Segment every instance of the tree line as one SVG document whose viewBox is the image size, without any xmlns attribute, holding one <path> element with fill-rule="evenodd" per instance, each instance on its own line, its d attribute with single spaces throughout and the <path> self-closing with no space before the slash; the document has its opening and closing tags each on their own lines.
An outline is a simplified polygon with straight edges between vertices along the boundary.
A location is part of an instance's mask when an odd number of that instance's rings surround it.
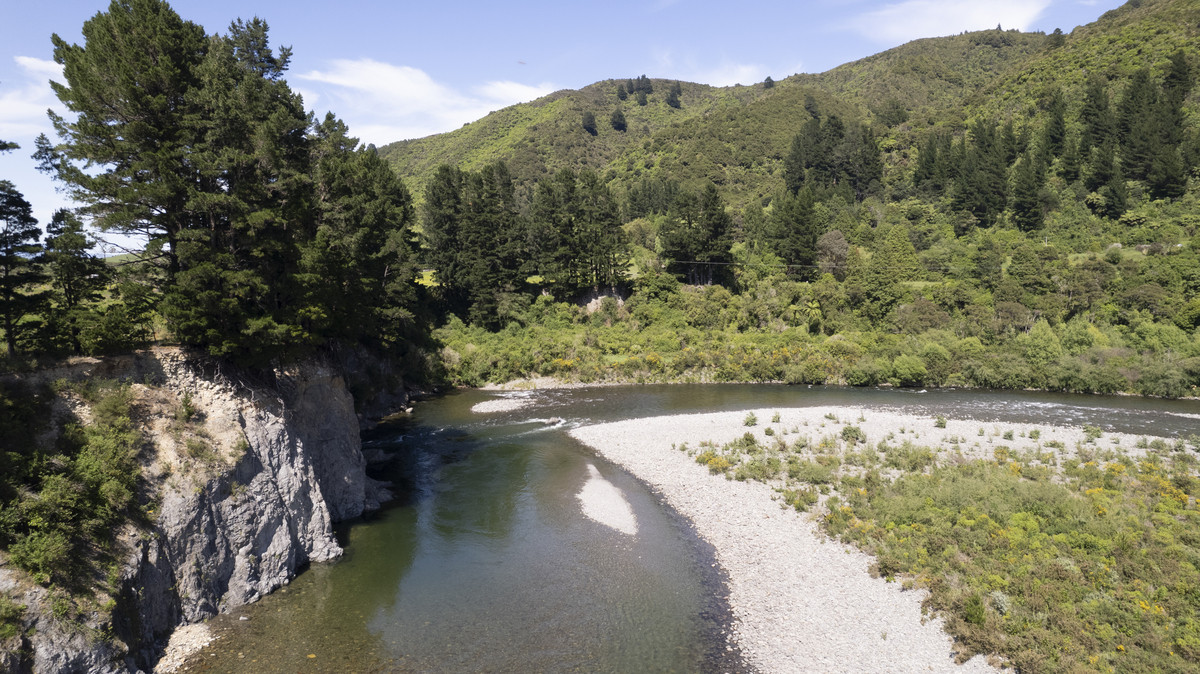
<svg viewBox="0 0 1200 674">
<path fill-rule="evenodd" d="M 84 24 L 82 46 L 53 36 L 54 58 L 63 68 L 63 81 L 52 86 L 71 117 L 51 115 L 58 140 L 38 137 L 35 157 L 41 169 L 57 178 L 80 207 L 76 213 L 100 229 L 143 237 L 143 300 L 159 309 L 168 329 L 180 343 L 249 365 L 296 357 L 334 340 L 358 341 L 388 348 L 401 347 L 419 333 L 412 198 L 384 160 L 349 136 L 347 126 L 331 114 L 316 119 L 284 79 L 292 51 L 271 48 L 264 20 L 234 21 L 224 34 L 207 35 L 202 27 L 181 18 L 163 0 L 118 0 Z M 2 249 L 7 263 L 25 269 L 25 278 L 10 277 L 15 291 L 2 290 L 10 355 L 25 350 L 75 353 L 95 350 L 83 341 L 78 310 L 89 303 L 98 316 L 111 316 L 118 299 L 130 304 L 130 291 L 99 290 L 105 269 L 89 258 L 76 214 L 59 213 L 47 246 L 47 268 L 36 245 L 36 225 L 9 184 L 4 190 L 6 231 L 14 242 Z M 37 275 L 57 268 L 55 300 L 46 305 Z M 37 324 L 58 325 L 58 336 L 37 338 Z M 63 276 L 82 279 L 76 289 Z"/>
</svg>

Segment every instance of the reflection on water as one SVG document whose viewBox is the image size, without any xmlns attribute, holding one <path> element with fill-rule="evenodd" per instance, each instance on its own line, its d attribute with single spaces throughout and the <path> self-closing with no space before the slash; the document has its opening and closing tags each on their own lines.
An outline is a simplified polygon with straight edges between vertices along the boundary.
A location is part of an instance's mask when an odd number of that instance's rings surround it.
<svg viewBox="0 0 1200 674">
<path fill-rule="evenodd" d="M 1062 425 L 1094 425 L 1110 431 L 1184 437 L 1200 432 L 1200 402 L 979 391 L 916 391 L 758 385 L 672 385 L 573 389 L 514 394 L 463 392 L 419 404 L 412 418 L 375 430 L 364 442 L 394 456 L 381 478 L 393 481 L 398 498 L 381 513 L 341 531 L 347 554 L 338 562 L 314 566 L 278 593 L 213 622 L 226 635 L 193 664 L 192 671 L 337 672 L 450 671 L 729 671 L 743 669 L 735 653 L 727 652 L 723 631 L 728 619 L 709 550 L 638 482 L 596 458 L 567 435 L 565 430 L 582 424 L 664 414 L 815 405 L 858 405 L 920 415 Z M 626 495 L 640 524 L 637 536 L 623 535 L 582 516 L 576 496 L 587 478 L 589 462 Z M 517 411 L 473 415 L 469 409 L 477 402 L 511 394 L 532 397 L 534 404 Z"/>
</svg>

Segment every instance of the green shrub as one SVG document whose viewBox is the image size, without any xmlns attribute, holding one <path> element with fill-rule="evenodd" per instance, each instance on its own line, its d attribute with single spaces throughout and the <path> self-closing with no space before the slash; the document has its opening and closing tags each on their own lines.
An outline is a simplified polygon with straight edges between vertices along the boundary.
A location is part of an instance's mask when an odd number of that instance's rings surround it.
<svg viewBox="0 0 1200 674">
<path fill-rule="evenodd" d="M 749 412 L 744 419 L 744 425 L 749 427 L 756 426 L 758 421 L 757 416 L 753 412 Z"/>
<path fill-rule="evenodd" d="M 66 532 L 56 529 L 49 530 L 37 530 L 22 537 L 9 548 L 13 561 L 19 567 L 29 572 L 36 582 L 47 585 L 55 580 L 67 580 L 70 576 L 67 569 L 71 562 L 72 546 Z"/>
<path fill-rule="evenodd" d="M 828 484 L 833 481 L 833 469 L 815 462 L 793 458 L 788 463 L 788 477 L 793 480 L 813 485 Z"/>
<path fill-rule="evenodd" d="M 779 458 L 772 456 L 755 460 L 739 465 L 733 476 L 739 481 L 754 480 L 765 482 L 778 476 L 783 468 Z"/>
<path fill-rule="evenodd" d="M 935 420 L 935 428 L 946 428 L 947 422 L 946 418 L 942 416 L 938 416 Z"/>
<path fill-rule="evenodd" d="M 845 426 L 840 433 L 841 439 L 852 446 L 859 442 L 865 442 L 866 438 L 865 434 L 858 426 Z"/>
<path fill-rule="evenodd" d="M 816 489 L 809 488 L 791 490 L 787 489 L 781 490 L 784 503 L 799 512 L 807 511 L 809 507 L 817 503 L 819 495 Z"/>
<path fill-rule="evenodd" d="M 0 643 L 21 634 L 24 626 L 22 621 L 26 606 L 17 604 L 4 595 L 0 594 Z"/>
</svg>

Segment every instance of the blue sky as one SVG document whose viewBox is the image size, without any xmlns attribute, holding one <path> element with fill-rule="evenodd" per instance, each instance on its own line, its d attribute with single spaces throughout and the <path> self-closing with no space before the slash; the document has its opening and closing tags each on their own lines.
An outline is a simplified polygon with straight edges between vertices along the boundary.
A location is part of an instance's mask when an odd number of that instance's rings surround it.
<svg viewBox="0 0 1200 674">
<path fill-rule="evenodd" d="M 223 32 L 234 18 L 262 17 L 270 26 L 273 45 L 291 45 L 295 53 L 287 80 L 319 115 L 330 109 L 349 124 L 353 136 L 378 144 L 452 130 L 491 111 L 565 88 L 576 89 L 603 79 L 646 75 L 719 85 L 746 84 L 803 72 L 819 72 L 915 39 L 999 26 L 1030 31 L 1070 30 L 1123 3 L 1118 0 L 821 0 L 784 2 L 777 0 L 610 0 L 606 2 L 559 0 L 492 2 L 423 1 L 177 0 L 171 4 L 180 15 L 204 26 L 209 33 Z M 47 83 L 60 73 L 52 58 L 50 35 L 55 32 L 70 42 L 82 42 L 82 23 L 108 6 L 107 0 L 0 0 L 0 139 L 21 143 L 21 149 L 0 157 L 0 179 L 12 180 L 30 201 L 43 224 L 53 209 L 65 205 L 49 179 L 35 172 L 30 155 L 37 132 L 51 132 L 44 110 L 58 105 Z"/>
</svg>

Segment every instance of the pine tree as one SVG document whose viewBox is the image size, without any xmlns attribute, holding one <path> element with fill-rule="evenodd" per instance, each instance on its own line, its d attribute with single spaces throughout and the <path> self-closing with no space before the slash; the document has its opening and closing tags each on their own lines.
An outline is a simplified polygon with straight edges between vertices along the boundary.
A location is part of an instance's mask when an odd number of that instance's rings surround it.
<svg viewBox="0 0 1200 674">
<path fill-rule="evenodd" d="M 680 97 L 682 93 L 680 82 L 675 82 L 670 89 L 665 100 L 667 105 L 673 108 L 680 108 L 681 104 Z"/>
<path fill-rule="evenodd" d="M 1019 229 L 1029 232 L 1039 229 L 1043 226 L 1045 215 L 1042 208 L 1040 193 L 1044 180 L 1045 169 L 1043 164 L 1030 154 L 1026 154 L 1015 167 L 1009 207 L 1012 213 L 1013 220 Z"/>
<path fill-rule="evenodd" d="M 668 268 L 682 280 L 693 285 L 708 285 L 728 282 L 732 277 L 728 264 L 732 261 L 730 250 L 732 243 L 732 221 L 715 186 L 709 183 L 701 194 L 681 193 L 673 206 L 669 222 L 660 233 L 663 245 L 663 257 L 670 261 Z"/>
<path fill-rule="evenodd" d="M 638 105 L 645 107 L 648 103 L 647 93 L 644 91 L 638 91 L 637 93 L 636 100 Z"/>
<path fill-rule="evenodd" d="M 274 358 L 291 358 L 320 340 L 304 328 L 305 320 L 296 313 L 302 291 L 293 277 L 300 255 L 300 244 L 312 234 L 307 117 L 301 101 L 282 78 L 290 59 L 290 49 L 275 54 L 269 45 L 267 24 L 258 18 L 246 23 L 234 21 L 227 36 L 214 36 L 196 74 L 200 85 L 189 90 L 184 103 L 205 113 L 190 122 L 197 141 L 187 156 L 198 177 L 185 207 L 199 217 L 179 233 L 177 242 L 178 272 L 164 294 L 162 311 L 180 342 L 205 349 L 210 353 L 255 366 Z"/>
<path fill-rule="evenodd" d="M 1065 142 L 1065 145 L 1059 170 L 1059 173 L 1068 184 L 1075 182 L 1080 178 L 1083 162 L 1083 158 L 1080 148 L 1081 143 L 1079 139 L 1068 138 Z"/>
<path fill-rule="evenodd" d="M 802 129 L 793 139 L 790 150 L 784 161 L 784 178 L 785 186 L 789 193 L 796 194 L 808 181 L 808 169 L 814 165 L 821 146 L 821 120 L 817 117 L 812 117 L 805 124 Z"/>
<path fill-rule="evenodd" d="M 719 193 L 713 183 L 708 183 L 700 196 L 699 205 L 700 211 L 698 224 L 703 237 L 703 244 L 698 252 L 697 261 L 705 264 L 703 271 L 706 284 L 727 283 L 732 279 L 731 269 L 727 266 L 732 260 L 730 249 L 732 244 L 733 222 Z"/>
<path fill-rule="evenodd" d="M 372 149 L 359 147 L 357 139 L 348 136 L 346 125 L 329 113 L 323 122 L 314 126 L 311 161 L 317 224 L 312 238 L 303 244 L 298 276 L 302 288 L 304 329 L 322 338 L 392 345 L 412 337 L 417 303 L 415 252 L 412 240 L 413 209 L 410 195 L 385 161 Z"/>
<path fill-rule="evenodd" d="M 1080 148 L 1081 152 L 1086 153 L 1094 147 L 1098 147 L 1107 143 L 1112 139 L 1114 132 L 1114 123 L 1105 80 L 1100 75 L 1093 75 L 1088 81 L 1085 91 L 1083 106 L 1080 113 L 1080 121 L 1083 126 Z"/>
<path fill-rule="evenodd" d="M 596 125 L 595 115 L 591 110 L 582 112 L 581 124 L 583 129 L 589 134 L 593 136 L 596 136 L 598 132 Z"/>
<path fill-rule="evenodd" d="M 1004 148 L 994 126 L 983 122 L 978 122 L 971 127 L 972 142 L 969 148 L 964 146 L 965 154 L 956 177 L 953 198 L 954 208 L 968 212 L 985 225 L 990 225 L 1005 208 L 1007 201 L 1007 180 Z"/>
<path fill-rule="evenodd" d="M 433 267 L 442 297 L 448 308 L 470 322 L 494 328 L 499 322 L 498 303 L 500 294 L 515 292 L 523 281 L 522 270 L 527 268 L 527 242 L 529 229 L 517 210 L 513 180 L 504 163 L 484 166 L 479 172 L 468 173 L 446 166 L 440 167 L 427 187 L 422 223 L 426 263 Z"/>
<path fill-rule="evenodd" d="M 41 268 L 43 248 L 39 241 L 41 234 L 30 205 L 10 181 L 0 180 L 0 326 L 4 331 L 7 352 L 10 357 L 19 355 L 24 336 L 37 325 L 23 319 L 41 312 L 45 305 L 46 292 L 37 288 L 47 279 Z"/>
<path fill-rule="evenodd" d="M 618 83 L 616 90 L 616 93 L 619 100 L 624 101 L 627 99 L 628 95 L 625 84 L 623 83 Z"/>
<path fill-rule="evenodd" d="M 814 268 L 816 260 L 818 233 L 818 224 L 814 215 L 815 198 L 811 190 L 804 188 L 796 194 L 785 193 L 773 199 L 773 208 L 768 225 L 768 241 L 772 250 L 784 264 L 789 265 L 788 275 L 795 278 L 807 280 L 815 277 Z"/>
<path fill-rule="evenodd" d="M 1061 48 L 1065 43 L 1065 36 L 1061 28 L 1055 28 L 1053 32 L 1048 36 L 1046 42 L 1046 48 L 1050 50 Z"/>
<path fill-rule="evenodd" d="M 918 154 L 917 163 L 913 177 L 913 185 L 928 194 L 942 194 L 950 184 L 951 174 L 950 165 L 954 158 L 953 145 L 953 140 L 949 133 L 942 132 L 935 132 L 926 138 L 925 142 L 921 145 Z"/>
<path fill-rule="evenodd" d="M 871 129 L 865 125 L 860 125 L 857 133 L 853 137 L 856 141 L 849 154 L 849 161 L 845 171 L 846 176 L 853 187 L 856 200 L 861 201 L 868 195 L 879 191 L 883 180 L 884 166 L 877 139 Z"/>
<path fill-rule="evenodd" d="M 610 123 L 612 128 L 617 131 L 624 132 L 627 128 L 627 124 L 625 116 L 622 110 L 619 108 L 614 110 L 610 118 Z"/>
<path fill-rule="evenodd" d="M 764 89 L 770 89 L 775 86 L 775 82 L 769 75 L 763 80 L 763 85 Z"/>
<path fill-rule="evenodd" d="M 574 267 L 572 274 L 573 285 L 581 290 L 598 291 L 602 289 L 615 290 L 616 286 L 624 280 L 629 257 L 621 224 L 619 208 L 610 191 L 593 171 L 582 171 L 578 177 L 578 188 L 574 191 L 578 199 L 578 217 L 575 223 L 571 248 Z"/>
<path fill-rule="evenodd" d="M 54 60 L 62 65 L 65 84 L 51 83 L 58 98 L 72 114 L 68 117 L 50 115 L 61 143 L 55 147 L 43 136 L 38 139 L 38 158 L 43 169 L 54 174 L 65 184 L 71 198 L 86 205 L 83 210 L 100 229 L 132 233 L 163 240 L 172 271 L 176 266 L 176 242 L 180 232 L 198 222 L 198 215 L 188 207 L 189 193 L 194 187 L 195 171 L 187 157 L 197 141 L 193 124 L 200 115 L 186 99 L 199 82 L 197 70 L 210 45 L 201 26 L 183 20 L 162 0 L 114 0 L 107 10 L 83 23 L 84 46 L 73 45 L 54 34 Z"/>
<path fill-rule="evenodd" d="M 1046 107 L 1047 111 L 1047 116 L 1042 136 L 1042 148 L 1048 161 L 1063 154 L 1066 140 L 1066 124 L 1065 120 L 1066 102 L 1061 89 L 1055 88 L 1051 93 Z"/>
<path fill-rule="evenodd" d="M 96 242 L 87 235 L 79 218 L 69 210 L 61 209 L 54 213 L 47 226 L 44 261 L 54 290 L 56 308 L 51 318 L 61 326 L 62 338 L 72 353 L 79 354 L 83 352 L 80 336 L 84 323 L 89 319 L 87 306 L 97 301 L 110 276 L 108 267 L 103 260 L 89 253 Z"/>
</svg>

